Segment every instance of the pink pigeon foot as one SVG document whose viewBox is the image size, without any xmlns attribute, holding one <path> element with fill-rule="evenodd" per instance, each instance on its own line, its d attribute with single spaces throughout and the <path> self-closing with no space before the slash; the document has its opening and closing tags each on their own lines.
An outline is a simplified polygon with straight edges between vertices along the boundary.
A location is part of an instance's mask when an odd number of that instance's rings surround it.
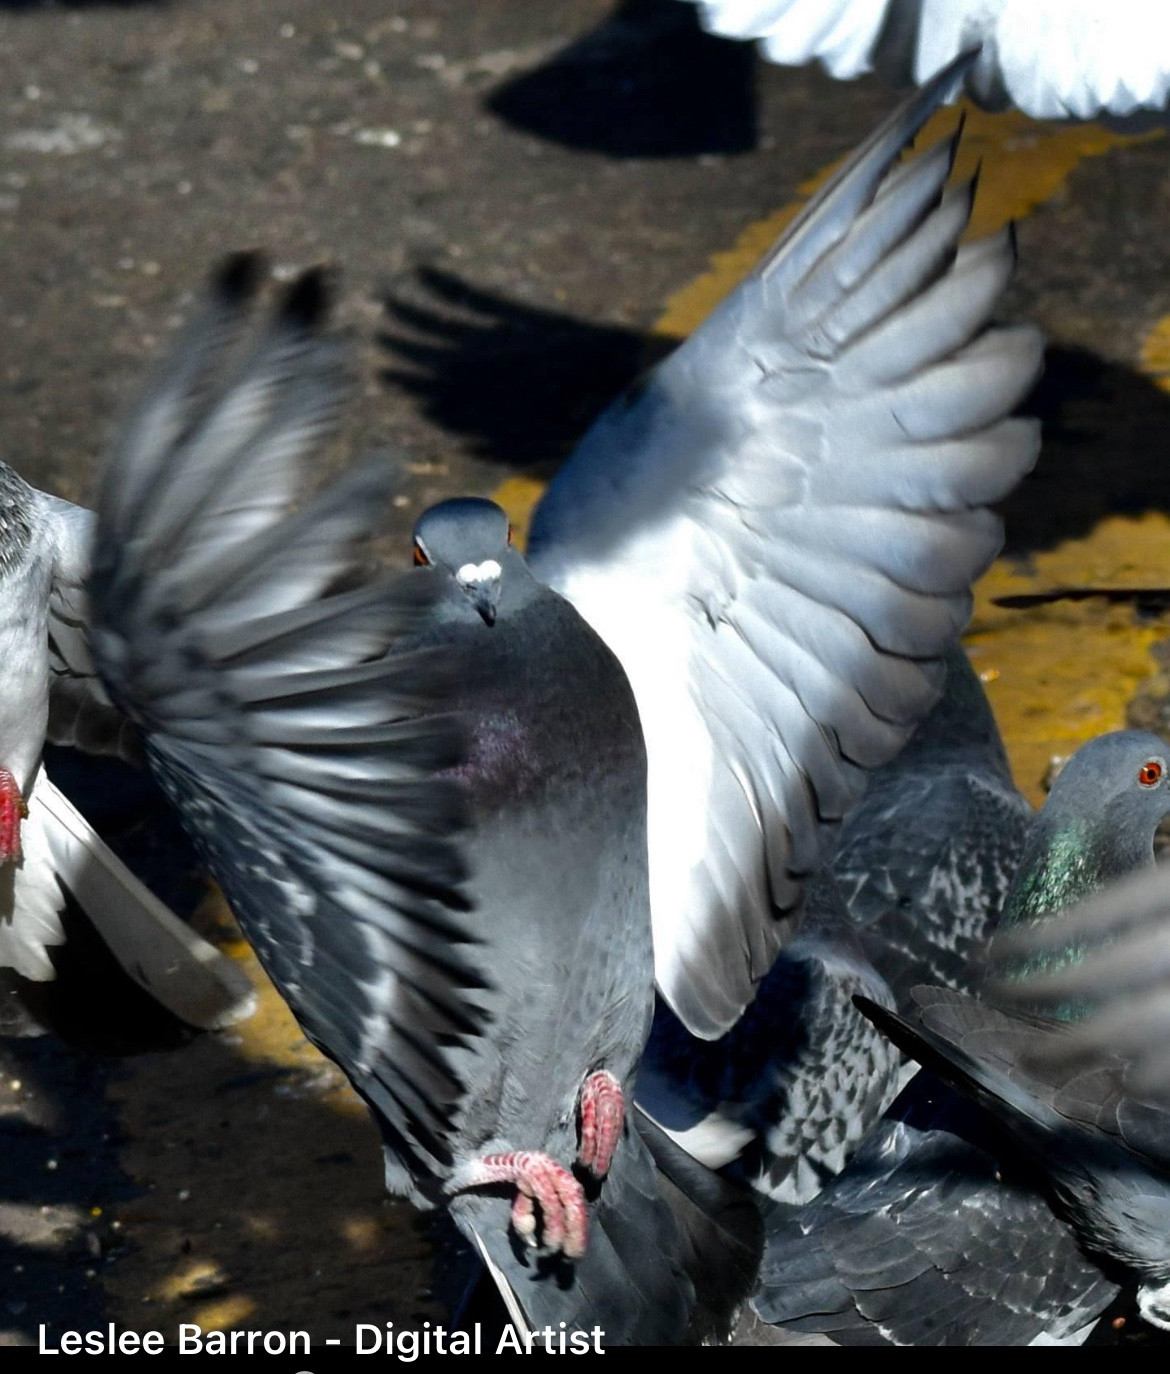
<svg viewBox="0 0 1170 1374">
<path fill-rule="evenodd" d="M 578 1156 L 579 1163 L 590 1171 L 599 1180 L 607 1176 L 621 1133 L 624 1120 L 624 1099 L 621 1085 L 612 1074 L 603 1070 L 592 1073 L 583 1083 L 580 1099 L 580 1144 Z"/>
<path fill-rule="evenodd" d="M 570 1171 L 545 1154 L 531 1150 L 486 1156 L 460 1169 L 452 1186 L 452 1192 L 491 1184 L 515 1183 L 517 1190 L 511 1214 L 513 1228 L 529 1245 L 548 1253 L 560 1253 L 570 1260 L 578 1259 L 585 1253 L 587 1234 L 587 1210 L 582 1186 Z M 539 1205 L 540 1239 L 537 1239 L 538 1218 L 535 1204 Z"/>
<path fill-rule="evenodd" d="M 27 806 L 13 775 L 7 769 L 0 769 L 0 863 L 17 862 L 21 859 L 20 825 L 22 820 L 27 816 Z"/>
</svg>

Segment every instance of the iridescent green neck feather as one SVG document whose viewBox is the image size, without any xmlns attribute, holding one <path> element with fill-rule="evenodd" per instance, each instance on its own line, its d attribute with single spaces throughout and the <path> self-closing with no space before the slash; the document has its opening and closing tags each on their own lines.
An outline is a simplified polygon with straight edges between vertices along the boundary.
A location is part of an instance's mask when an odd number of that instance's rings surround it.
<svg viewBox="0 0 1170 1374">
<path fill-rule="evenodd" d="M 1083 901 L 1110 883 L 1153 861 L 1152 836 L 1140 828 L 1119 831 L 1098 817 L 1092 820 L 1082 814 L 1051 815 L 1040 813 L 1005 901 L 998 928 L 1003 929 L 1030 924 Z M 1062 967 L 1080 960 L 1085 948 L 1081 942 L 1071 941 L 1061 949 L 1014 964 L 999 972 L 1013 981 L 1028 974 Z M 1049 1007 L 1044 1014 L 1063 1020 L 1078 1020 L 1089 1008 L 1070 1004 L 1053 1012 Z"/>
</svg>

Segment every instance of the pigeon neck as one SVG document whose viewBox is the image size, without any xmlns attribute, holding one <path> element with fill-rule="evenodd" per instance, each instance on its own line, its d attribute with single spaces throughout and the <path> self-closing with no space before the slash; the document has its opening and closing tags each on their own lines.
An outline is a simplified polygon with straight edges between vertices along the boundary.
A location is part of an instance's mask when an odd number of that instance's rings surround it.
<svg viewBox="0 0 1170 1374">
<path fill-rule="evenodd" d="M 1047 806 L 1034 821 L 1032 833 L 1006 898 L 999 923 L 1000 930 L 1029 924 L 1086 899 L 1112 881 L 1153 863 L 1153 836 L 1142 827 L 1109 826 L 1098 817 L 1093 822 L 1082 815 L 1047 815 Z M 1050 951 L 1039 959 L 1032 958 L 998 965 L 994 972 L 1012 982 L 1031 973 L 1059 968 L 1079 961 L 1083 948 L 1073 940 L 1067 946 Z M 1035 1006 L 1030 1011 L 1045 1020 L 1079 1021 L 1089 1009 L 1078 1003 L 1071 1002 L 1056 1008 Z M 989 988 L 983 994 L 994 1003 L 995 995 Z"/>
<path fill-rule="evenodd" d="M 1007 894 L 999 924 L 1001 928 L 1028 924 L 1087 898 L 1107 884 L 1153 862 L 1153 836 L 1142 827 L 1113 826 L 1099 817 L 1089 818 L 1082 814 L 1047 814 L 1047 807 L 1036 819 L 1015 876 Z"/>
</svg>

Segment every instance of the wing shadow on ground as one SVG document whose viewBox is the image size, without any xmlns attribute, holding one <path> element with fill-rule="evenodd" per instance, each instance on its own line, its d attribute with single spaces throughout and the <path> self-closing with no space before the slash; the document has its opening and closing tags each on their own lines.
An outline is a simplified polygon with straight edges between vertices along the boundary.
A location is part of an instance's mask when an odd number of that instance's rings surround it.
<svg viewBox="0 0 1170 1374">
<path fill-rule="evenodd" d="M 387 328 L 379 338 L 390 364 L 382 373 L 383 381 L 410 396 L 432 422 L 462 439 L 476 457 L 550 477 L 598 413 L 672 346 L 670 341 L 620 326 L 590 324 L 563 313 L 509 300 L 441 270 L 427 266 L 385 298 Z"/>
<path fill-rule="evenodd" d="M 1086 536 L 1105 514 L 1136 516 L 1148 511 L 1170 512 L 1170 467 L 1163 459 L 1170 418 L 1170 396 L 1142 374 L 1083 350 L 1056 346 L 1047 350 L 1044 376 L 1025 409 L 1042 420 L 1044 440 L 1040 462 L 1003 507 L 1007 530 L 1006 554 L 1017 555 L 1049 548 L 1067 539 Z"/>
<path fill-rule="evenodd" d="M 382 374 L 387 383 L 410 396 L 432 422 L 458 437 L 475 456 L 549 477 L 599 412 L 673 346 L 670 340 L 634 329 L 588 322 L 564 313 L 511 300 L 435 268 L 424 268 L 386 300 L 387 327 L 380 339 L 390 363 Z M 1045 375 L 1025 408 L 1044 425 L 1044 446 L 1038 466 L 1004 506 L 1008 555 L 1023 556 L 1087 534 L 1105 514 L 1137 515 L 1149 510 L 1170 511 L 1170 465 L 1161 460 L 1170 424 L 1170 397 L 1147 377 L 1084 350 L 1056 347 L 1048 351 Z"/>
<path fill-rule="evenodd" d="M 559 144 L 620 157 L 685 157 L 700 154 L 733 154 L 753 149 L 757 139 L 753 46 L 710 36 L 699 27 L 697 9 L 674 0 L 624 0 L 607 19 L 538 68 L 499 86 L 486 101 L 490 110 L 510 124 Z"/>
</svg>

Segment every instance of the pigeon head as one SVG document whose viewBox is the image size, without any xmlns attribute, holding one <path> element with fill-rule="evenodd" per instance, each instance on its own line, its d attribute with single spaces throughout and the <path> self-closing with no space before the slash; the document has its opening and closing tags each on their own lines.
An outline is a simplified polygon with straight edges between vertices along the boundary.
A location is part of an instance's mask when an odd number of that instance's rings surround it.
<svg viewBox="0 0 1170 1374">
<path fill-rule="evenodd" d="M 1015 879 L 1006 899 L 1002 925 L 1029 921 L 1087 897 L 1107 883 L 1153 862 L 1153 841 L 1158 826 L 1170 813 L 1170 746 L 1155 735 L 1141 731 L 1120 731 L 1096 738 L 1077 751 L 1058 776 L 1033 828 Z"/>
<path fill-rule="evenodd" d="M 1100 826 L 1122 830 L 1139 845 L 1142 858 L 1152 849 L 1154 831 L 1170 811 L 1170 745 L 1156 735 L 1144 731 L 1126 730 L 1100 736 L 1079 749 L 1057 776 L 1044 809 L 1098 816 Z"/>
<path fill-rule="evenodd" d="M 512 544 L 512 529 L 506 513 L 492 501 L 481 498 L 456 498 L 439 503 L 425 512 L 416 523 L 413 536 L 414 560 L 417 565 L 431 566 L 450 574 L 487 625 L 494 625 L 505 585 L 525 563 Z"/>
</svg>

